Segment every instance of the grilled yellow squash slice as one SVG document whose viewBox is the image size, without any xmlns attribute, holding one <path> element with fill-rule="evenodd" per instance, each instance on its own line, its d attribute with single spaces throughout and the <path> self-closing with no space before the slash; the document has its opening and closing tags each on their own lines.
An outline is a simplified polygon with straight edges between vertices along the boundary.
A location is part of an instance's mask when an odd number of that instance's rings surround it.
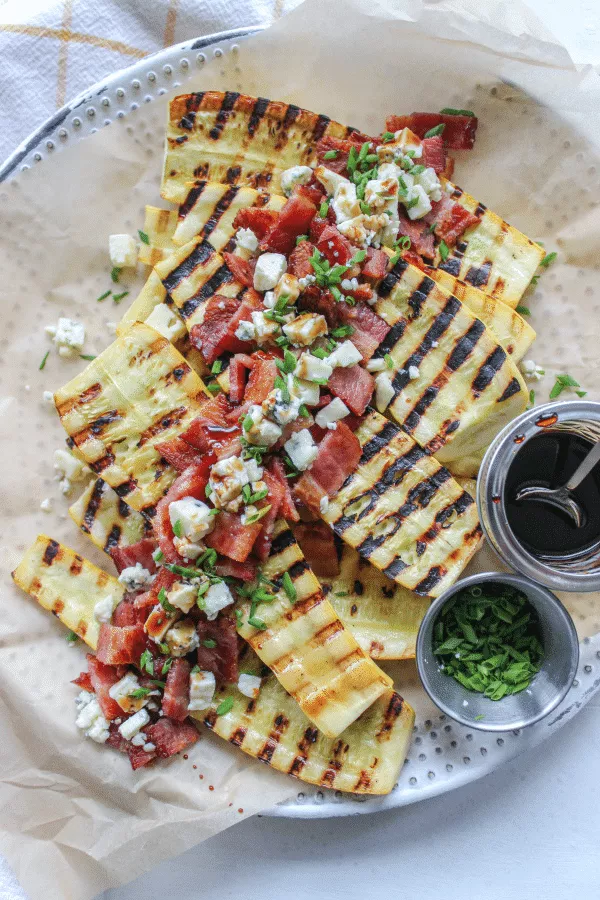
<svg viewBox="0 0 600 900">
<path fill-rule="evenodd" d="M 195 417 L 200 399 L 207 393 L 201 380 L 171 344 L 153 329 L 138 322 L 125 331 L 79 375 L 55 393 L 55 404 L 65 430 L 90 468 L 126 499 L 128 505 L 139 511 L 152 507 L 166 491 L 177 474 L 164 462 L 154 445 L 176 435 Z"/>
<path fill-rule="evenodd" d="M 513 309 L 517 306 L 545 254 L 544 249 L 507 223 L 474 198 L 452 183 L 441 178 L 442 184 L 453 200 L 478 217 L 479 223 L 466 231 L 451 249 L 445 262 L 438 255 L 437 264 L 441 270 L 481 290 L 493 298 L 502 300 Z"/>
<path fill-rule="evenodd" d="M 319 582 L 309 567 L 287 523 L 280 519 L 276 524 L 270 556 L 262 567 L 263 575 L 275 585 L 275 600 L 260 605 L 259 611 L 252 611 L 249 601 L 240 603 L 238 607 L 241 611 L 238 632 L 252 647 L 261 660 L 272 670 L 283 687 L 298 703 L 303 712 L 327 737 L 336 737 L 367 709 L 372 703 L 392 686 L 392 681 L 362 650 L 350 632 L 346 629 L 325 597 Z"/>
<path fill-rule="evenodd" d="M 345 545 L 342 552 L 339 575 L 333 578 L 320 578 L 327 596 L 341 620 L 352 633 L 361 647 L 373 659 L 389 660 L 414 658 L 417 633 L 422 619 L 430 604 L 429 598 L 421 596 L 397 584 L 377 570 L 349 546 Z"/>
<path fill-rule="evenodd" d="M 180 204 L 184 202 L 193 183 L 197 181 L 218 181 L 228 184 L 240 183 L 255 188 L 267 188 L 281 194 L 280 177 L 282 171 L 296 164 L 308 165 L 315 161 L 315 144 L 325 135 L 344 139 L 355 130 L 293 105 L 229 92 L 210 91 L 178 96 L 171 101 L 167 129 L 165 162 L 161 193 L 164 199 Z"/>
<path fill-rule="evenodd" d="M 17 586 L 29 594 L 45 609 L 55 614 L 65 626 L 80 636 L 92 649 L 96 650 L 99 628 L 99 624 L 94 616 L 94 605 L 109 595 L 113 596 L 115 604 L 122 599 L 125 589 L 117 580 L 68 548 L 42 533 L 27 551 L 23 559 L 11 575 Z"/>
<path fill-rule="evenodd" d="M 389 413 L 424 449 L 433 454 L 456 474 L 471 476 L 476 474 L 483 455 L 495 435 L 513 418 L 526 408 L 528 392 L 521 374 L 491 333 L 458 299 L 417 268 L 401 258 L 380 284 L 374 309 L 392 329 L 374 354 L 381 358 L 385 353 L 394 364 L 390 374 L 395 395 L 388 408 Z"/>
<path fill-rule="evenodd" d="M 438 461 L 423 450 L 403 430 L 372 410 L 366 416 L 356 432 L 362 448 L 362 455 L 358 467 L 330 501 L 326 512 L 321 516 L 345 542 L 391 579 L 423 596 L 437 596 L 453 583 L 481 544 L 482 533 L 474 500 Z"/>
<path fill-rule="evenodd" d="M 114 546 L 127 546 L 135 543 L 147 536 L 151 536 L 152 530 L 150 522 L 140 513 L 128 506 L 108 484 L 101 479 L 97 479 L 89 484 L 83 493 L 69 508 L 69 514 L 78 527 L 102 550 L 108 554 Z"/>
<path fill-rule="evenodd" d="M 357 719 L 336 738 L 327 737 L 316 728 L 268 670 L 261 666 L 260 661 L 248 648 L 240 664 L 244 672 L 264 676 L 257 699 L 250 700 L 233 685 L 220 688 L 210 713 L 192 713 L 218 735 L 253 757 L 267 763 L 273 768 L 315 785 L 353 793 L 380 795 L 389 793 L 395 785 L 410 742 L 414 723 L 414 712 L 393 689 L 387 690 Z M 216 707 L 230 697 L 234 704 L 227 713 L 217 716 Z"/>
</svg>

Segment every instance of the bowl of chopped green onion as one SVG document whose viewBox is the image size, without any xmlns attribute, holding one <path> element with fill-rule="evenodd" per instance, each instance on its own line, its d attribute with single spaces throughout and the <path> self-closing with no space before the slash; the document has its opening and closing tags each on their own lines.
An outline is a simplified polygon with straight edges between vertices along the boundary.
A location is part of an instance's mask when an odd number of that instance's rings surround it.
<svg viewBox="0 0 600 900">
<path fill-rule="evenodd" d="M 579 644 L 574 624 L 566 609 L 554 594 L 546 588 L 519 575 L 500 573 L 483 573 L 463 579 L 434 601 L 422 621 L 416 645 L 416 660 L 423 686 L 433 701 L 443 712 L 464 725 L 484 731 L 506 731 L 531 725 L 550 713 L 564 698 L 575 677 L 579 658 Z"/>
</svg>

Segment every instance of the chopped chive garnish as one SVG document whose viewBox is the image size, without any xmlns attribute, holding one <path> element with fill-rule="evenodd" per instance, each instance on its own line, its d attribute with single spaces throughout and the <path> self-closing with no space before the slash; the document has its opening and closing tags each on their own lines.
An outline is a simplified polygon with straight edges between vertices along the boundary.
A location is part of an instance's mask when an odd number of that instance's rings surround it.
<svg viewBox="0 0 600 900">
<path fill-rule="evenodd" d="M 394 133 L 387 131 L 382 134 L 381 138 L 384 143 L 388 143 L 394 139 Z"/>
<path fill-rule="evenodd" d="M 447 245 L 444 240 L 441 240 L 438 248 L 442 261 L 446 261 L 448 257 L 449 253 L 449 249 Z"/>
<path fill-rule="evenodd" d="M 577 381 L 567 374 L 561 374 L 556 377 L 556 381 L 550 393 L 549 397 L 551 400 L 557 398 L 562 393 L 565 388 L 570 387 L 578 388 L 581 386 Z"/>
<path fill-rule="evenodd" d="M 523 316 L 529 316 L 532 314 L 531 313 L 529 308 L 523 305 L 519 304 L 516 308 L 516 312 Z"/>
<path fill-rule="evenodd" d="M 152 675 L 154 674 L 153 660 L 149 650 L 146 649 L 140 656 L 139 666 L 142 670 L 147 672 L 147 674 Z"/>
<path fill-rule="evenodd" d="M 296 238 L 296 245 L 297 245 L 304 241 L 308 240 L 308 235 L 304 234 L 300 235 Z"/>
<path fill-rule="evenodd" d="M 108 290 L 102 294 L 98 297 L 96 302 L 101 302 L 108 298 L 111 294 L 111 290 Z"/>
<path fill-rule="evenodd" d="M 322 202 L 319 208 L 319 217 L 322 218 L 326 218 L 327 216 L 329 205 L 327 201 L 323 201 L 325 202 Z"/>
<path fill-rule="evenodd" d="M 386 365 L 388 369 L 393 370 L 394 366 L 394 362 L 390 354 L 385 354 L 384 356 L 384 360 Z"/>
<path fill-rule="evenodd" d="M 117 294 L 113 294 L 113 303 L 118 304 L 124 297 L 128 296 L 130 292 L 127 290 L 121 293 Z"/>
<path fill-rule="evenodd" d="M 541 267 L 546 268 L 550 266 L 554 262 L 557 257 L 557 252 L 551 252 L 544 257 L 539 264 Z"/>
<path fill-rule="evenodd" d="M 218 359 L 216 359 L 211 368 L 211 373 L 215 375 L 217 375 L 221 373 L 222 369 L 222 361 Z"/>
<path fill-rule="evenodd" d="M 325 153 L 323 157 L 326 160 L 331 160 L 336 159 L 338 155 L 338 151 L 336 150 L 330 150 L 326 152 Z"/>
<path fill-rule="evenodd" d="M 352 335 L 354 332 L 354 327 L 350 325 L 346 325 L 333 329 L 331 333 L 333 337 L 339 338 L 343 338 Z"/>
<path fill-rule="evenodd" d="M 359 204 L 362 213 L 366 215 L 370 216 L 372 211 L 370 205 L 364 201 L 362 199 Z"/>
<path fill-rule="evenodd" d="M 161 672 L 162 675 L 166 675 L 172 666 L 173 660 L 172 658 L 168 658 L 162 667 Z"/>
<path fill-rule="evenodd" d="M 173 532 L 177 538 L 183 538 L 183 527 L 181 521 L 177 520 L 172 526 Z"/>
<path fill-rule="evenodd" d="M 79 637 L 77 633 L 73 631 L 69 631 L 69 632 L 66 636 L 66 641 L 69 643 L 74 643 L 78 641 Z"/>
<path fill-rule="evenodd" d="M 253 616 L 250 616 L 247 623 L 258 630 L 263 631 L 267 629 L 267 625 L 262 621 Z"/>
<path fill-rule="evenodd" d="M 177 609 L 168 601 L 167 596 L 166 590 L 163 586 L 159 592 L 158 596 L 158 600 L 160 604 L 167 613 L 174 613 Z"/>
<path fill-rule="evenodd" d="M 243 432 L 247 432 L 253 427 L 254 423 L 253 417 L 248 413 L 244 418 L 242 424 Z"/>
<path fill-rule="evenodd" d="M 437 136 L 442 134 L 445 128 L 445 123 L 441 123 L 427 131 L 424 135 L 424 138 L 429 138 Z"/>
<path fill-rule="evenodd" d="M 440 114 L 445 115 L 466 116 L 471 117 L 475 116 L 474 112 L 469 110 L 463 109 L 447 108 L 443 108 L 440 112 Z"/>
<path fill-rule="evenodd" d="M 301 404 L 299 408 L 299 416 L 304 417 L 309 417 L 310 414 L 308 409 L 306 405 L 305 404 Z"/>
<path fill-rule="evenodd" d="M 79 354 L 80 358 L 86 361 L 92 361 L 96 359 L 96 355 L 83 354 Z"/>
<path fill-rule="evenodd" d="M 208 391 L 212 394 L 217 394 L 221 392 L 221 388 L 219 384 L 215 382 L 212 382 L 205 385 Z"/>
<path fill-rule="evenodd" d="M 150 688 L 146 687 L 140 687 L 131 692 L 128 696 L 133 699 L 141 699 L 147 696 L 150 692 Z"/>
<path fill-rule="evenodd" d="M 217 646 L 217 642 L 213 639 L 206 639 L 202 641 L 202 646 L 209 649 L 213 649 Z"/>
<path fill-rule="evenodd" d="M 111 276 L 110 274 L 111 279 L 114 283 L 118 283 L 119 281 L 119 277 L 121 272 L 121 268 L 117 267 L 113 267 L 111 271 Z"/>
<path fill-rule="evenodd" d="M 282 586 L 289 600 L 293 603 L 297 600 L 297 591 L 292 580 L 290 575 L 288 571 L 284 571 L 282 578 Z"/>
<path fill-rule="evenodd" d="M 46 364 L 50 351 L 47 351 L 44 356 L 39 366 L 39 370 L 43 370 Z"/>
<path fill-rule="evenodd" d="M 217 716 L 224 715 L 230 711 L 233 707 L 234 701 L 232 697 L 227 697 L 217 706 L 216 711 Z"/>
<path fill-rule="evenodd" d="M 350 260 L 349 265 L 351 267 L 356 264 L 360 263 L 364 261 L 366 257 L 366 250 L 358 250 Z"/>
<path fill-rule="evenodd" d="M 150 244 L 150 240 L 148 234 L 142 230 L 138 230 L 138 234 L 141 241 L 145 244 Z"/>
</svg>

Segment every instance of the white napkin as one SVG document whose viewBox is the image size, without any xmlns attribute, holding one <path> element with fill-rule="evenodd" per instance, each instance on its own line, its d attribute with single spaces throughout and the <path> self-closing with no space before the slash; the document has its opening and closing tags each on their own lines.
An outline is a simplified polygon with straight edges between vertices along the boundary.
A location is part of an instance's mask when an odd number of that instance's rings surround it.
<svg viewBox="0 0 600 900">
<path fill-rule="evenodd" d="M 0 163 L 4 160 L 31 131 L 77 94 L 104 77 L 170 45 L 211 33 L 249 25 L 269 25 L 283 14 L 299 4 L 301 0 L 144 0 L 17 0 L 4 0 L 0 5 L 0 58 L 2 62 L 2 76 L 0 82 Z"/>
</svg>

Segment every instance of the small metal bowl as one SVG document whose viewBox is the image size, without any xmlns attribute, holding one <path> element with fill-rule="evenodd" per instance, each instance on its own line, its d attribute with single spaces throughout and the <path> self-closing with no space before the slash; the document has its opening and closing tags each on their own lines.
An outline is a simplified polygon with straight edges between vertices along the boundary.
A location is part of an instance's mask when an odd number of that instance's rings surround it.
<svg viewBox="0 0 600 900">
<path fill-rule="evenodd" d="M 575 434 L 594 443 L 600 440 L 600 403 L 583 400 L 548 403 L 527 411 L 508 424 L 496 437 L 487 450 L 481 465 L 477 483 L 477 502 L 482 528 L 492 547 L 501 560 L 512 569 L 554 590 L 573 592 L 600 591 L 600 536 L 589 546 L 567 557 L 543 560 L 530 553 L 517 538 L 509 524 L 505 504 L 505 491 L 509 470 L 515 458 L 528 441 L 544 433 L 560 432 Z"/>
<path fill-rule="evenodd" d="M 579 661 L 579 645 L 574 623 L 563 605 L 549 590 L 518 575 L 491 572 L 471 576 L 460 581 L 433 601 L 421 624 L 416 645 L 416 660 L 419 674 L 424 687 L 434 703 L 446 714 L 466 726 L 483 731 L 500 732 L 523 728 L 536 722 L 551 712 L 564 698 L 574 679 Z M 456 594 L 466 588 L 491 583 L 508 585 L 523 592 L 538 614 L 545 654 L 541 669 L 534 677 L 529 687 L 517 694 L 509 695 L 496 702 L 481 694 L 466 689 L 452 677 L 444 674 L 433 652 L 433 628 L 441 609 Z"/>
</svg>

